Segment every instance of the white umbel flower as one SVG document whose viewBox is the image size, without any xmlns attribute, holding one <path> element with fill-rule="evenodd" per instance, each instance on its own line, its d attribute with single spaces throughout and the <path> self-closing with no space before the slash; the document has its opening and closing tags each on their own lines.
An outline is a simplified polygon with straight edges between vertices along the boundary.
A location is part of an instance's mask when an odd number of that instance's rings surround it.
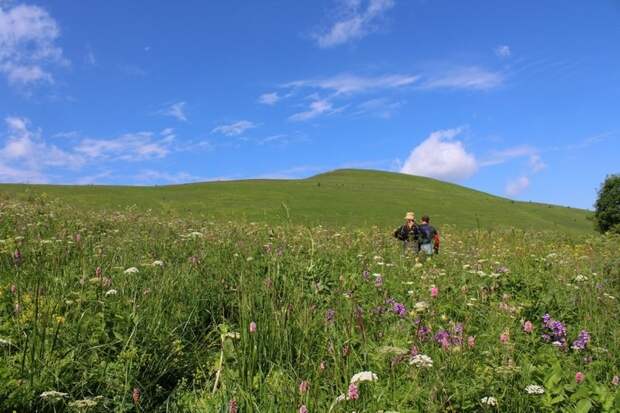
<svg viewBox="0 0 620 413">
<path fill-rule="evenodd" d="M 479 401 L 483 404 L 485 404 L 491 406 L 497 406 L 497 399 L 493 397 L 484 397 Z"/>
<path fill-rule="evenodd" d="M 429 305 L 427 302 L 421 301 L 414 304 L 414 310 L 418 312 L 422 312 L 428 309 Z"/>
<path fill-rule="evenodd" d="M 52 391 L 46 391 L 40 394 L 40 397 L 44 399 L 60 399 L 68 396 L 68 393 L 59 392 L 54 390 L 50 390 Z"/>
<path fill-rule="evenodd" d="M 131 267 L 124 270 L 125 275 L 126 274 L 132 274 L 137 273 L 139 272 L 138 268 L 134 267 Z"/>
<path fill-rule="evenodd" d="M 414 365 L 421 368 L 429 368 L 433 366 L 433 362 L 431 358 L 431 357 L 428 356 L 423 354 L 417 354 L 419 355 L 415 355 L 410 361 L 410 364 Z"/>
<path fill-rule="evenodd" d="M 105 294 L 105 296 L 109 296 L 118 294 L 117 293 L 117 290 L 113 289 L 108 290 Z"/>
<path fill-rule="evenodd" d="M 545 390 L 543 386 L 533 384 L 526 386 L 525 391 L 529 394 L 544 394 Z"/>
<path fill-rule="evenodd" d="M 378 378 L 376 374 L 370 371 L 362 371 L 352 376 L 350 383 L 352 384 L 367 381 L 374 381 L 378 380 Z"/>
<path fill-rule="evenodd" d="M 164 262 L 160 260 L 155 260 L 154 262 L 153 260 L 152 266 L 157 266 L 162 267 L 164 266 Z"/>
</svg>

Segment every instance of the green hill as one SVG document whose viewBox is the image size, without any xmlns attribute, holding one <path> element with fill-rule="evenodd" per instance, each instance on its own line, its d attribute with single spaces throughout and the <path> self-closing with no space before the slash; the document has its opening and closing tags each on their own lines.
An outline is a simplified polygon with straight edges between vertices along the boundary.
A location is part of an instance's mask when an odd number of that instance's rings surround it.
<svg viewBox="0 0 620 413">
<path fill-rule="evenodd" d="M 413 210 L 417 216 L 428 213 L 437 226 L 452 224 L 462 228 L 484 228 L 503 227 L 532 228 L 578 232 L 592 232 L 592 224 L 587 218 L 592 214 L 586 210 L 535 203 L 516 202 L 460 186 L 432 179 L 395 173 L 363 170 L 337 170 L 305 179 L 293 180 L 247 180 L 144 187 L 109 186 L 20 185 L 6 184 L 0 185 L 0 194 L 9 198 L 22 198 L 44 193 L 50 197 L 80 208 L 108 210 L 130 207 L 167 213 L 201 215 L 208 219 L 281 222 L 289 217 L 294 222 L 329 225 L 394 226 L 400 224 L 406 211 Z"/>
</svg>

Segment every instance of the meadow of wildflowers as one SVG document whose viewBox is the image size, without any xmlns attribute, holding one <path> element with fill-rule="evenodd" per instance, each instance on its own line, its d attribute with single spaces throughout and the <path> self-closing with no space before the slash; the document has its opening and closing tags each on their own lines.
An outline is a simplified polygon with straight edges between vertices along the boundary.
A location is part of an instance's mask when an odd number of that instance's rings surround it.
<svg viewBox="0 0 620 413">
<path fill-rule="evenodd" d="M 2 201 L 0 208 L 0 411 L 151 412 L 337 412 L 620 411 L 620 322 L 620 239 L 609 236 L 570 236 L 560 233 L 509 230 L 490 232 L 443 228 L 442 254 L 425 260 L 403 255 L 388 229 L 375 227 L 350 229 L 204 221 L 196 217 L 166 217 L 133 210 L 92 212 L 35 199 L 29 202 Z"/>
</svg>

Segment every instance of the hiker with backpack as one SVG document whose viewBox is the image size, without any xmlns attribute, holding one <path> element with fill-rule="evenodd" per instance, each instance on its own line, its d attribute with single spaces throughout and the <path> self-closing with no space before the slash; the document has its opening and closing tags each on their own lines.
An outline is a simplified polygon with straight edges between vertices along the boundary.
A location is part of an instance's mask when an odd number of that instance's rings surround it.
<svg viewBox="0 0 620 413">
<path fill-rule="evenodd" d="M 438 254 L 439 250 L 439 236 L 438 232 L 430 223 L 430 219 L 428 215 L 424 215 L 422 218 L 422 223 L 418 226 L 419 240 L 419 247 L 420 251 L 428 255 Z"/>
<path fill-rule="evenodd" d="M 393 234 L 395 238 L 403 242 L 403 252 L 406 254 L 409 250 L 416 254 L 419 250 L 419 240 L 418 242 L 419 233 L 417 224 L 415 222 L 415 216 L 413 212 L 407 212 L 405 218 L 405 224 L 395 230 Z"/>
</svg>

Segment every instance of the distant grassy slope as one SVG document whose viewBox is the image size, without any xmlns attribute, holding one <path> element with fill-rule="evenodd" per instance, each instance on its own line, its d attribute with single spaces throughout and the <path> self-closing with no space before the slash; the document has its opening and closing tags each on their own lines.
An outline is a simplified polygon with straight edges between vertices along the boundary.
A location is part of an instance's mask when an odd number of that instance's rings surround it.
<svg viewBox="0 0 620 413">
<path fill-rule="evenodd" d="M 13 198 L 43 193 L 81 208 L 118 209 L 134 205 L 138 208 L 181 214 L 198 214 L 210 219 L 235 219 L 280 222 L 286 219 L 285 204 L 293 221 L 311 224 L 336 225 L 399 225 L 406 211 L 413 210 L 417 216 L 428 213 L 436 225 L 453 224 L 462 228 L 510 226 L 521 228 L 535 228 L 575 232 L 592 231 L 592 223 L 586 218 L 591 214 L 584 210 L 543 204 L 515 202 L 460 186 L 426 178 L 386 172 L 359 170 L 338 170 L 301 180 L 246 180 L 152 187 L 17 185 L 0 184 L 0 194 Z"/>
</svg>

